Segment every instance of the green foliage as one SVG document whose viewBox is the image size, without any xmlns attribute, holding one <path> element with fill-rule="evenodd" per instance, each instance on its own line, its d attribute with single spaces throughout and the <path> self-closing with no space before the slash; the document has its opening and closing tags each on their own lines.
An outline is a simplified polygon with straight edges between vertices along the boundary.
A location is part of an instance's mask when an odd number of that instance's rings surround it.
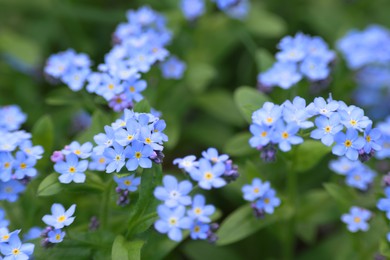
<svg viewBox="0 0 390 260">
<path fill-rule="evenodd" d="M 258 109 L 261 108 L 264 103 L 269 100 L 266 96 L 255 89 L 251 87 L 244 86 L 237 89 L 236 90 L 234 94 L 234 100 L 242 115 L 246 120 L 249 124 L 252 121 L 251 118 L 253 112 Z"/>
<path fill-rule="evenodd" d="M 51 196 L 56 194 L 62 191 L 62 187 L 58 180 L 58 173 L 51 173 L 50 175 L 46 176 L 40 184 L 37 192 L 39 196 Z"/>
<path fill-rule="evenodd" d="M 140 260 L 141 258 L 141 249 L 144 244 L 144 241 L 139 240 L 131 241 L 130 242 L 126 241 L 124 237 L 119 235 L 115 239 L 113 244 L 112 253 L 112 260 Z"/>
<path fill-rule="evenodd" d="M 293 170 L 299 172 L 303 172 L 311 169 L 323 159 L 325 155 L 329 154 L 331 152 L 331 148 L 326 146 L 319 141 L 311 140 L 305 140 L 305 142 L 300 145 L 296 147 L 296 150 L 294 154 L 293 165 Z"/>
</svg>

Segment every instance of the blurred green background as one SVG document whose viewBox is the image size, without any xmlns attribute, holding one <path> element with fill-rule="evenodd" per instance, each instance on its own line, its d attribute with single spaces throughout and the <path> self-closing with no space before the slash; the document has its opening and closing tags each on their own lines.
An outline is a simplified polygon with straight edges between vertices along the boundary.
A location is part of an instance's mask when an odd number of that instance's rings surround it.
<svg viewBox="0 0 390 260">
<path fill-rule="evenodd" d="M 14 209 L 15 218 L 12 225 L 26 229 L 39 222 L 55 198 L 51 197 L 40 197 L 33 209 L 29 209 L 29 198 L 35 197 L 38 183 L 53 170 L 48 158 L 51 152 L 60 149 L 74 139 L 86 141 L 118 116 L 114 114 L 94 96 L 84 92 L 72 92 L 64 85 L 51 85 L 44 78 L 42 70 L 48 55 L 71 48 L 89 54 L 95 65 L 103 62 L 104 55 L 111 49 L 111 36 L 117 25 L 126 20 L 125 11 L 147 5 L 167 16 L 168 26 L 174 33 L 173 42 L 167 48 L 187 63 L 187 71 L 181 81 L 163 80 L 157 67 L 144 77 L 150 85 L 144 93 L 151 106 L 162 112 L 168 126 L 166 132 L 170 139 L 164 151 L 166 157 L 163 167 L 165 172 L 180 173 L 172 164 L 172 159 L 190 154 L 200 155 L 201 151 L 212 146 L 231 155 L 240 168 L 241 178 L 235 183 L 221 190 L 208 193 L 210 202 L 215 204 L 223 213 L 222 220 L 231 212 L 245 203 L 241 197 L 240 187 L 255 176 L 270 180 L 288 206 L 288 197 L 285 191 L 288 166 L 281 158 L 277 164 L 265 164 L 260 161 L 257 151 L 247 145 L 249 124 L 238 105 L 242 98 L 236 89 L 242 86 L 247 86 L 244 98 L 253 97 L 254 102 L 262 98 L 254 92 L 257 74 L 271 66 L 278 41 L 285 35 L 292 35 L 299 31 L 323 37 L 333 49 L 336 41 L 352 28 L 362 29 L 373 22 L 390 28 L 390 0 L 337 0 L 251 1 L 252 5 L 248 18 L 242 21 L 231 19 L 208 1 L 207 13 L 195 23 L 188 23 L 181 14 L 178 0 L 151 1 L 93 0 L 0 0 L 0 105 L 18 104 L 29 117 L 23 128 L 31 132 L 37 120 L 49 117 L 53 123 L 54 131 L 53 144 L 48 146 L 41 167 L 41 176 L 33 183 Z M 361 199 L 363 195 L 347 188 L 348 195 L 339 195 L 338 190 L 343 180 L 327 169 L 327 163 L 332 156 L 322 154 L 308 167 L 303 168 L 298 178 L 300 211 L 295 214 L 296 221 L 295 232 L 297 241 L 295 249 L 296 259 L 371 259 L 378 250 L 379 240 L 384 237 L 383 221 L 379 220 L 367 234 L 351 238 L 339 221 L 339 216 L 348 208 L 331 196 L 350 196 L 355 200 Z M 201 242 L 187 240 L 172 252 L 166 250 L 160 254 L 149 245 L 144 248 L 145 260 L 166 256 L 170 259 L 282 259 L 286 228 L 290 228 L 285 220 L 292 214 L 287 205 L 275 219 L 276 224 L 254 227 L 254 231 L 261 230 L 229 245 L 217 247 Z M 350 91 L 355 87 L 352 78 L 353 74 L 346 69 L 340 55 L 329 88 L 315 95 L 327 96 L 332 91 L 334 98 L 352 103 Z M 310 93 L 308 83 L 303 81 L 294 92 L 277 89 L 270 94 L 270 99 L 279 104 L 298 93 L 309 102 L 316 96 Z M 77 133 L 72 130 L 71 124 L 73 116 L 82 109 L 93 115 L 94 128 L 92 132 Z M 98 197 L 79 198 L 85 194 L 75 192 L 60 201 L 80 201 L 80 205 L 92 207 L 100 202 Z M 318 146 L 306 146 L 294 152 L 305 156 Z M 368 194 L 366 205 L 372 206 L 375 200 L 374 194 Z M 83 216 L 81 208 L 78 218 L 87 221 L 88 215 Z M 325 191 L 323 182 L 332 182 Z"/>
</svg>

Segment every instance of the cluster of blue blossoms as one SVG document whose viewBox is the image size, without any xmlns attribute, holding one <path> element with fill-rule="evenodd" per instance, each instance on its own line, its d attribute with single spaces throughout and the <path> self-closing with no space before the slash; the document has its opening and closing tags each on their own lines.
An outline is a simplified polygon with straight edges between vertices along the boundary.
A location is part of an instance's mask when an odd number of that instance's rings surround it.
<svg viewBox="0 0 390 260">
<path fill-rule="evenodd" d="M 147 73 L 154 64 L 163 62 L 169 56 L 169 52 L 165 47 L 171 40 L 171 33 L 166 27 L 166 22 L 163 16 L 148 7 L 143 7 L 136 11 L 130 10 L 127 14 L 128 22 L 119 24 L 114 33 L 113 39 L 114 45 L 112 49 L 106 54 L 104 63 L 97 66 L 98 72 L 92 72 L 90 68 L 91 62 L 86 54 L 76 54 L 73 50 L 69 50 L 53 55 L 49 58 L 45 68 L 45 73 L 52 78 L 58 79 L 65 83 L 74 91 L 78 91 L 87 83 L 86 88 L 88 92 L 96 94 L 103 97 L 114 111 L 121 111 L 126 108 L 133 108 L 134 102 L 138 102 L 144 98 L 141 93 L 147 86 L 146 81 L 140 79 L 142 73 Z M 168 65 L 161 65 L 164 77 L 169 78 L 180 79 L 185 69 L 185 64 L 177 58 L 168 60 Z"/>
<path fill-rule="evenodd" d="M 161 163 L 164 156 L 162 152 L 164 142 L 168 141 L 168 137 L 163 132 L 166 126 L 165 120 L 161 120 L 157 117 L 150 113 L 136 113 L 131 110 L 125 109 L 123 117 L 110 125 L 104 127 L 105 132 L 95 135 L 94 139 L 97 145 L 94 148 L 91 142 L 87 142 L 81 145 L 75 141 L 68 145 L 61 151 L 54 152 L 51 158 L 55 163 L 54 168 L 60 175 L 58 180 L 62 183 L 71 183 L 69 182 L 81 183 L 85 182 L 86 177 L 85 173 L 86 169 L 93 170 L 119 173 L 125 166 L 129 172 L 133 172 L 140 168 L 152 168 L 152 162 Z M 114 180 L 118 185 L 117 192 L 121 194 L 118 204 L 128 204 L 127 195 L 129 191 L 136 191 L 141 179 L 133 174 L 126 176 L 114 175 Z M 90 157 L 91 161 L 86 160 Z"/>
<path fill-rule="evenodd" d="M 381 135 L 380 131 L 376 129 L 372 129 L 372 121 L 365 115 L 362 109 L 353 105 L 348 106 L 342 101 L 333 100 L 331 97 L 327 100 L 321 97 L 314 98 L 314 101 L 306 106 L 306 101 L 300 97 L 295 97 L 292 102 L 288 100 L 281 105 L 276 105 L 271 102 L 265 102 L 263 107 L 253 112 L 252 117 L 253 124 L 250 125 L 250 130 L 253 135 L 249 142 L 252 147 L 256 148 L 262 152 L 261 157 L 266 161 L 272 161 L 275 159 L 276 145 L 284 152 L 291 150 L 292 145 L 297 145 L 304 141 L 302 137 L 298 136 L 298 131 L 308 129 L 315 125 L 317 127 L 310 134 L 311 138 L 319 140 L 326 146 L 331 146 L 335 143 L 332 149 L 332 153 L 339 156 L 345 156 L 349 159 L 354 161 L 359 158 L 362 162 L 368 160 L 375 152 L 381 150 Z M 315 117 L 314 123 L 308 119 Z"/>
<path fill-rule="evenodd" d="M 253 203 L 250 205 L 253 207 L 254 213 L 257 218 L 261 218 L 265 216 L 265 214 L 274 214 L 274 208 L 279 206 L 281 203 L 280 199 L 276 195 L 275 190 L 271 188 L 269 181 L 263 182 L 258 178 L 254 178 L 251 185 L 245 185 L 241 188 L 244 195 L 244 199 Z"/>
<path fill-rule="evenodd" d="M 215 211 L 214 205 L 206 205 L 206 201 L 204 196 L 196 193 L 193 197 L 189 195 L 193 190 L 193 186 L 191 182 L 187 180 L 179 182 L 172 176 L 168 175 L 163 177 L 163 185 L 155 188 L 154 195 L 157 199 L 164 202 L 157 207 L 157 212 L 160 218 L 155 223 L 156 230 L 163 234 L 167 234 L 170 239 L 176 241 L 182 240 L 182 230 L 189 230 L 191 239 L 206 239 L 211 242 L 215 242 L 217 238 L 214 232 L 218 228 L 218 224 L 211 222 L 211 216 Z M 195 155 L 190 155 L 183 158 L 174 159 L 174 164 L 178 164 L 178 167 L 185 171 L 193 180 L 198 182 L 198 186 L 203 189 L 209 190 L 212 188 L 219 188 L 225 186 L 228 181 L 235 180 L 238 176 L 237 168 L 232 162 L 226 154 L 219 155 L 215 148 L 210 148 L 202 153 L 203 157 L 197 161 Z"/>
<path fill-rule="evenodd" d="M 338 174 L 343 175 L 346 177 L 345 181 L 347 185 L 358 189 L 363 191 L 368 190 L 374 179 L 377 174 L 366 165 L 359 161 L 352 161 L 345 157 L 341 157 L 336 160 L 332 160 L 329 165 L 329 168 Z"/>
<path fill-rule="evenodd" d="M 62 204 L 54 203 L 51 208 L 51 215 L 47 215 L 43 216 L 42 221 L 48 225 L 43 231 L 41 235 L 42 239 L 41 243 L 43 247 L 49 247 L 55 244 L 62 242 L 66 234 L 62 229 L 72 224 L 75 218 L 73 215 L 77 206 L 74 204 L 66 211 Z"/>
<path fill-rule="evenodd" d="M 361 31 L 353 30 L 349 32 L 337 42 L 337 46 L 346 59 L 347 65 L 352 70 L 357 71 L 355 79 L 358 86 L 354 94 L 357 103 L 362 106 L 366 107 L 371 115 L 376 118 L 382 118 L 390 112 L 390 105 L 388 101 L 390 97 L 390 31 L 385 28 L 378 25 L 372 25 Z"/>
<path fill-rule="evenodd" d="M 18 106 L 13 105 L 9 106 L 0 107 L 0 200 L 6 200 L 10 202 L 15 202 L 18 198 L 19 194 L 25 190 L 25 186 L 37 175 L 37 171 L 35 167 L 37 160 L 41 159 L 44 151 L 41 146 L 33 146 L 31 140 L 31 134 L 23 130 L 19 130 L 21 126 L 26 120 L 26 115 L 22 112 Z"/>
<path fill-rule="evenodd" d="M 282 39 L 278 45 L 279 52 L 276 55 L 277 62 L 268 70 L 259 74 L 258 77 L 258 84 L 267 88 L 278 86 L 284 89 L 287 89 L 296 84 L 304 77 L 311 81 L 315 82 L 325 80 L 330 74 L 330 63 L 335 60 L 335 53 L 331 50 L 323 39 L 317 36 L 315 37 L 311 37 L 302 33 L 298 33 L 293 37 L 287 36 Z"/>
<path fill-rule="evenodd" d="M 15 230 L 10 233 L 8 228 L 9 222 L 5 217 L 5 212 L 0 208 L 0 251 L 1 253 L 0 258 L 6 260 L 17 260 L 28 259 L 32 256 L 34 249 L 34 244 L 30 243 L 22 243 L 21 239 L 19 238 L 19 234 L 21 230 Z M 25 236 L 25 240 L 29 240 L 33 238 Z"/>
<path fill-rule="evenodd" d="M 250 6 L 249 0 L 212 0 L 217 6 L 221 10 L 231 17 L 237 19 L 243 19 L 247 16 Z M 194 21 L 205 13 L 206 8 L 206 4 L 205 0 L 181 0 L 180 6 L 184 15 L 188 21 Z"/>
</svg>

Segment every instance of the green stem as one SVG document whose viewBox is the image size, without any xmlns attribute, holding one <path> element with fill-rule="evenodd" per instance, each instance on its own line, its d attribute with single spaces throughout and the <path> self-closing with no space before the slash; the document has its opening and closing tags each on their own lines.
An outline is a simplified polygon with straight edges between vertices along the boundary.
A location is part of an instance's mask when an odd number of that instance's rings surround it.
<svg viewBox="0 0 390 260">
<path fill-rule="evenodd" d="M 290 161 L 288 167 L 290 170 L 287 174 L 287 193 L 292 205 L 294 208 L 294 212 L 297 212 L 298 202 L 297 198 L 298 192 L 297 187 L 298 183 L 297 178 L 297 172 L 294 171 L 292 167 L 293 165 L 291 161 Z M 288 221 L 287 226 L 286 247 L 284 251 L 285 255 L 285 259 L 294 259 L 295 249 L 296 244 L 295 231 L 295 218 L 294 216 Z"/>
<path fill-rule="evenodd" d="M 107 228 L 107 224 L 108 212 L 110 198 L 113 181 L 113 179 L 110 179 L 106 187 L 105 186 L 105 191 L 103 192 L 103 196 L 102 200 L 100 216 L 101 225 L 102 229 L 106 229 Z"/>
</svg>

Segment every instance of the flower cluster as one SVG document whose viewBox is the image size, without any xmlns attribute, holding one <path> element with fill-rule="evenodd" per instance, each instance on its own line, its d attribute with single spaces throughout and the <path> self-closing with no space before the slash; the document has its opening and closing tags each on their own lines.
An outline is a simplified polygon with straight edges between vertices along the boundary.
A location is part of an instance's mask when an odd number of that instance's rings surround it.
<svg viewBox="0 0 390 260">
<path fill-rule="evenodd" d="M 276 197 L 276 193 L 274 189 L 272 189 L 269 182 L 262 182 L 259 178 L 255 178 L 252 180 L 252 184 L 248 185 L 244 185 L 242 188 L 243 195 L 245 200 L 252 202 L 251 206 L 253 207 L 254 213 L 257 218 L 261 218 L 265 216 L 265 214 L 274 214 L 274 208 L 279 206 L 281 203 L 280 198 Z"/>
<path fill-rule="evenodd" d="M 82 89 L 88 76 L 91 72 L 91 63 L 90 59 L 87 54 L 81 53 L 77 53 L 72 49 L 68 49 L 68 50 L 51 55 L 48 59 L 44 71 L 46 75 L 54 79 L 59 80 L 68 85 L 70 89 L 74 91 L 78 91 Z"/>
<path fill-rule="evenodd" d="M 168 236 L 171 240 L 178 241 L 182 240 L 182 230 L 190 230 L 190 235 L 192 239 L 199 239 L 203 240 L 207 239 L 211 242 L 214 242 L 217 238 L 213 232 L 218 226 L 215 224 L 210 224 L 211 220 L 210 217 L 215 211 L 215 207 L 212 205 L 206 205 L 205 197 L 201 194 L 197 194 L 192 197 L 189 194 L 193 188 L 192 183 L 186 180 L 178 182 L 176 178 L 167 174 L 163 179 L 164 186 L 157 186 L 154 192 L 154 196 L 159 200 L 163 201 L 163 204 L 159 205 L 157 209 L 157 212 L 160 218 L 155 223 L 156 230 L 164 234 L 168 233 Z"/>
<path fill-rule="evenodd" d="M 276 151 L 274 147 L 276 144 L 284 152 L 291 150 L 291 145 L 299 144 L 303 142 L 303 138 L 297 135 L 300 129 L 307 129 L 314 126 L 313 122 L 308 119 L 315 117 L 314 121 L 316 128 L 310 133 L 310 137 L 321 141 L 324 145 L 329 146 L 335 144 L 332 149 L 333 154 L 340 156 L 345 156 L 351 160 L 357 160 L 358 158 L 362 161 L 368 160 L 372 156 L 375 151 L 379 151 L 381 148 L 380 140 L 381 134 L 378 129 L 371 129 L 372 121 L 365 115 L 362 109 L 353 105 L 347 106 L 344 102 L 333 100 L 331 97 L 327 100 L 321 97 L 315 98 L 313 102 L 306 106 L 306 101 L 300 97 L 295 97 L 293 102 L 287 100 L 281 105 L 276 105 L 271 102 L 265 102 L 263 107 L 253 112 L 252 117 L 253 124 L 249 127 L 253 137 L 248 141 L 252 147 L 262 151 L 261 157 L 266 161 L 270 161 L 274 160 Z"/>
<path fill-rule="evenodd" d="M 352 161 L 345 157 L 341 157 L 336 160 L 332 160 L 329 165 L 329 168 L 338 174 L 346 176 L 345 182 L 349 186 L 359 189 L 363 191 L 367 190 L 372 183 L 376 174 L 375 172 L 371 170 L 368 166 L 359 161 Z"/>
<path fill-rule="evenodd" d="M 232 160 L 230 160 L 228 155 L 225 154 L 219 155 L 218 151 L 214 148 L 210 148 L 206 151 L 203 151 L 202 154 L 203 157 L 196 161 L 196 157 L 194 155 L 190 155 L 183 158 L 178 158 L 173 161 L 173 163 L 178 165 L 178 167 L 184 170 L 193 180 L 198 182 L 199 187 L 203 189 L 209 190 L 213 188 L 219 188 L 225 186 L 227 182 L 235 180 L 239 175 L 237 170 L 237 166 L 233 164 Z"/>
<path fill-rule="evenodd" d="M 42 158 L 43 150 L 42 146 L 33 146 L 31 140 L 31 134 L 19 129 L 26 119 L 26 115 L 22 112 L 18 106 L 13 105 L 0 108 L 0 200 L 6 200 L 12 202 L 16 201 L 18 199 L 19 193 L 23 192 L 29 181 L 37 175 L 37 171 L 35 168 L 37 161 Z"/>
<path fill-rule="evenodd" d="M 134 102 L 138 102 L 144 98 L 141 93 L 147 86 L 146 80 L 140 80 L 141 74 L 148 72 L 154 64 L 162 62 L 169 56 L 169 52 L 165 47 L 171 40 L 171 33 L 166 27 L 165 17 L 148 7 L 143 7 L 136 11 L 131 10 L 127 12 L 128 22 L 119 24 L 113 35 L 114 46 L 105 56 L 104 63 L 98 65 L 96 73 L 90 70 L 91 63 L 87 55 L 83 54 L 77 54 L 72 50 L 67 51 L 52 55 L 48 60 L 45 69 L 45 73 L 50 76 L 61 80 L 65 83 L 74 91 L 81 90 L 87 81 L 86 88 L 88 92 L 96 94 L 103 97 L 114 111 L 121 111 L 126 108 L 133 108 Z M 168 69 L 163 69 L 164 76 L 177 79 L 181 77 L 185 68 L 183 62 L 176 60 L 176 64 L 168 63 Z"/>
<path fill-rule="evenodd" d="M 390 64 L 390 31 L 378 25 L 368 26 L 364 31 L 353 30 L 349 32 L 337 42 L 337 47 L 345 57 L 348 67 L 355 70 L 371 64 Z"/>
<path fill-rule="evenodd" d="M 250 4 L 249 0 L 212 0 L 217 6 L 221 10 L 231 17 L 237 19 L 244 19 L 247 15 L 249 10 Z M 190 21 L 194 21 L 205 13 L 206 6 L 205 0 L 181 0 L 180 7 L 186 19 Z"/>
<path fill-rule="evenodd" d="M 149 113 L 136 113 L 131 110 L 125 109 L 123 117 L 110 125 L 112 126 L 105 126 L 105 133 L 100 133 L 94 136 L 97 146 L 94 147 L 89 141 L 81 145 L 75 141 L 68 145 L 61 151 L 54 152 L 50 159 L 55 162 L 54 169 L 62 175 L 58 179 L 63 183 L 71 183 L 69 182 L 83 183 L 86 177 L 85 173 L 86 169 L 104 171 L 108 173 L 119 172 L 125 165 L 128 171 L 136 171 L 138 167 L 145 168 L 151 168 L 152 162 L 161 163 L 163 156 L 162 152 L 163 148 L 163 142 L 167 142 L 168 138 L 163 132 L 166 126 L 165 121 Z M 139 179 L 132 176 L 128 176 L 125 178 L 115 178 L 120 190 L 124 190 L 135 191 L 139 183 Z M 91 157 L 91 162 L 85 160 Z"/>
<path fill-rule="evenodd" d="M 45 247 L 49 247 L 54 244 L 62 242 L 66 234 L 65 231 L 62 230 L 63 228 L 72 224 L 75 218 L 73 215 L 77 206 L 74 204 L 66 211 L 62 204 L 54 203 L 51 208 L 51 215 L 47 215 L 43 216 L 42 221 L 48 225 L 41 234 L 42 240 L 41 244 Z"/>
<path fill-rule="evenodd" d="M 350 208 L 350 210 L 349 214 L 343 214 L 341 218 L 342 222 L 343 222 L 348 225 L 347 226 L 348 230 L 351 232 L 356 232 L 360 230 L 363 231 L 367 231 L 369 228 L 368 222 L 372 216 L 372 214 L 369 210 L 362 208 L 354 206 Z"/>
<path fill-rule="evenodd" d="M 282 39 L 278 45 L 279 52 L 276 55 L 277 62 L 268 70 L 259 74 L 258 79 L 259 84 L 268 88 L 278 86 L 284 89 L 287 89 L 300 81 L 303 77 L 307 77 L 311 81 L 319 81 L 324 80 L 330 75 L 330 64 L 335 58 L 335 53 L 329 49 L 325 41 L 319 37 L 311 37 L 302 33 L 298 33 L 293 37 L 287 36 Z"/>
</svg>

